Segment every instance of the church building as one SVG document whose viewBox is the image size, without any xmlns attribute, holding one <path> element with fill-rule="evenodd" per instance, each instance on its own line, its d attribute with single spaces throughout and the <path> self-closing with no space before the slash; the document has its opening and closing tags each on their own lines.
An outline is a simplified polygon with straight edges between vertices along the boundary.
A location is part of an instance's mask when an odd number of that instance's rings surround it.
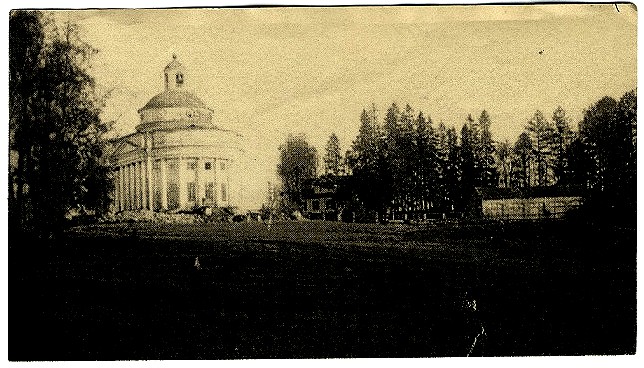
<svg viewBox="0 0 644 368">
<path fill-rule="evenodd" d="M 189 80 L 182 65 L 173 54 L 173 59 L 164 69 L 165 90 L 153 97 L 139 111 L 140 121 L 134 132 L 111 141 L 112 151 L 110 158 L 114 169 L 115 189 L 113 206 L 115 211 L 132 210 L 188 210 L 200 206 L 223 207 L 237 207 L 241 199 L 241 186 L 239 162 L 242 154 L 240 134 L 213 124 L 213 110 L 186 88 Z"/>
</svg>

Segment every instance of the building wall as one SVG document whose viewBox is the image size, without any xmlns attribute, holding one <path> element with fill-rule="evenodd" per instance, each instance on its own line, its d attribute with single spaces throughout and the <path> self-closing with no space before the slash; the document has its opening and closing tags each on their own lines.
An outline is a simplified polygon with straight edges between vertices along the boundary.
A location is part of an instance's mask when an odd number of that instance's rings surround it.
<svg viewBox="0 0 644 368">
<path fill-rule="evenodd" d="M 114 143 L 119 147 L 112 157 L 115 170 L 116 190 L 114 207 L 115 211 L 145 209 L 158 210 L 190 209 L 198 205 L 220 206 L 239 206 L 242 182 L 241 177 L 235 177 L 233 173 L 242 172 L 234 169 L 241 153 L 234 133 L 215 129 L 190 129 L 188 130 L 160 131 L 145 133 L 138 133 L 122 138 Z"/>
</svg>

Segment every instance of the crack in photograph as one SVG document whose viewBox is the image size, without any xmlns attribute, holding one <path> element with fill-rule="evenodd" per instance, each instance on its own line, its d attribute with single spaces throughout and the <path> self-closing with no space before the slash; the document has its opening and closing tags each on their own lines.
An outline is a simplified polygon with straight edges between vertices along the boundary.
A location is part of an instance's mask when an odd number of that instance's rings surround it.
<svg viewBox="0 0 644 368">
<path fill-rule="evenodd" d="M 8 361 L 72 361 L 577 356 L 630 356 L 636 353 L 637 322 L 636 225 L 637 16 L 635 4 L 567 4 L 360 6 L 270 6 L 122 9 L 13 9 L 8 12 L 9 100 L 8 157 Z"/>
</svg>

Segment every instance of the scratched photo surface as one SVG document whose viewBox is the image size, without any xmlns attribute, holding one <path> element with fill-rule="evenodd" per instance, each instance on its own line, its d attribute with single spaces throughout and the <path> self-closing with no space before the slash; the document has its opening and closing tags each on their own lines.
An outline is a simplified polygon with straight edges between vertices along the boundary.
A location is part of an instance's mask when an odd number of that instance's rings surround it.
<svg viewBox="0 0 644 368">
<path fill-rule="evenodd" d="M 636 220 L 637 12 L 633 4 L 186 8 L 170 9 L 12 10 L 9 15 L 9 174 L 8 209 L 9 361 L 215 360 L 286 358 L 392 358 L 629 355 L 636 353 Z"/>
</svg>

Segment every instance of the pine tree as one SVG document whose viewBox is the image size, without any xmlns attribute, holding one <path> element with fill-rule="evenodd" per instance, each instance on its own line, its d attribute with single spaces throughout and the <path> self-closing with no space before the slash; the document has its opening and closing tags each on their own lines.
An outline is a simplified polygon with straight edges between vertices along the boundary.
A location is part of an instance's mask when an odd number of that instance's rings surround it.
<svg viewBox="0 0 644 368">
<path fill-rule="evenodd" d="M 580 123 L 579 132 L 584 148 L 591 159 L 592 159 L 593 167 L 588 174 L 589 186 L 597 192 L 601 192 L 605 190 L 610 181 L 610 174 L 606 172 L 612 168 L 610 162 L 615 142 L 614 138 L 615 116 L 617 105 L 617 101 L 611 97 L 606 96 L 598 101 L 585 111 L 583 119 Z"/>
<path fill-rule="evenodd" d="M 439 206 L 441 195 L 439 186 L 439 182 L 441 174 L 437 149 L 437 137 L 430 118 L 426 119 L 421 111 L 418 115 L 415 121 L 416 145 L 416 154 L 417 180 L 413 190 L 416 195 L 416 207 L 424 212 L 428 210 L 432 210 Z"/>
<path fill-rule="evenodd" d="M 383 173 L 385 169 L 382 147 L 381 133 L 377 123 L 376 111 L 373 107 L 371 111 L 363 110 L 360 119 L 360 126 L 358 135 L 352 144 L 351 154 L 348 158 L 349 168 L 352 172 L 352 180 L 358 207 L 364 211 L 362 214 L 358 213 L 358 219 L 369 220 L 378 219 L 378 216 L 382 211 L 387 200 L 386 182 L 383 177 Z"/>
<path fill-rule="evenodd" d="M 384 129 L 384 137 L 382 149 L 383 166 L 380 174 L 384 182 L 384 186 L 386 193 L 385 198 L 387 198 L 387 208 L 395 213 L 399 212 L 401 208 L 401 194 L 403 191 L 401 177 L 404 171 L 404 167 L 403 156 L 401 151 L 406 148 L 401 145 L 402 137 L 402 130 L 400 122 L 400 110 L 396 104 L 392 103 L 385 115 L 383 127 Z"/>
<path fill-rule="evenodd" d="M 472 120 L 470 115 L 467 122 L 462 126 L 461 133 L 460 160 L 460 174 L 459 197 L 457 201 L 459 211 L 470 213 L 472 210 L 473 201 L 478 180 L 480 176 L 476 162 L 476 154 L 475 150 L 477 141 L 475 137 L 475 131 L 472 127 Z"/>
<path fill-rule="evenodd" d="M 513 151 L 512 147 L 507 140 L 499 143 L 496 151 L 498 160 L 497 171 L 498 169 L 499 182 L 499 186 L 506 188 L 510 188 L 510 182 L 512 167 L 512 159 Z"/>
<path fill-rule="evenodd" d="M 568 156 L 568 150 L 573 138 L 573 133 L 569 125 L 569 122 L 564 109 L 560 106 L 558 106 L 553 113 L 552 119 L 554 127 L 552 134 L 551 145 L 551 151 L 553 158 L 553 172 L 556 183 L 565 184 L 569 181 Z"/>
<path fill-rule="evenodd" d="M 532 155 L 534 159 L 535 171 L 534 179 L 537 186 L 543 186 L 551 184 L 553 179 L 552 168 L 552 142 L 553 128 L 550 122 L 544 116 L 541 111 L 537 110 L 532 118 L 528 123 L 526 129 L 532 142 Z"/>
<path fill-rule="evenodd" d="M 498 177 L 495 164 L 495 150 L 491 130 L 490 131 L 491 121 L 489 115 L 486 110 L 483 110 L 478 120 L 478 129 L 480 129 L 480 137 L 478 141 L 477 153 L 480 176 L 478 184 L 479 186 L 488 187 L 497 185 Z"/>
<path fill-rule="evenodd" d="M 329 138 L 329 139 L 325 148 L 324 164 L 325 166 L 324 171 L 326 175 L 331 175 L 338 176 L 343 174 L 342 165 L 343 167 L 343 159 L 340 150 L 339 140 L 336 134 L 332 133 Z"/>
<path fill-rule="evenodd" d="M 532 181 L 532 162 L 533 152 L 532 141 L 527 132 L 523 132 L 519 136 L 513 150 L 512 161 L 511 182 L 513 187 L 518 187 L 527 188 L 531 186 Z"/>
</svg>

